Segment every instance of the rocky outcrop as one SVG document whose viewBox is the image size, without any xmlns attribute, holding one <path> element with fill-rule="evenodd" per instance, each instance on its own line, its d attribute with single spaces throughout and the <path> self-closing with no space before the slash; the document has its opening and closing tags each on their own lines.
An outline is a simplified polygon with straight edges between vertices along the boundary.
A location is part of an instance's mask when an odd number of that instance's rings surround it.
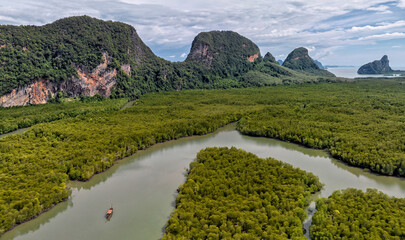
<svg viewBox="0 0 405 240">
<path fill-rule="evenodd" d="M 41 79 L 36 81 L 30 85 L 22 87 L 15 89 L 10 93 L 0 97 L 0 106 L 5 107 L 18 106 L 22 106 L 32 104 L 43 104 L 47 102 L 49 98 L 53 96 L 57 91 L 57 87 L 52 83 L 49 80 Z"/>
<path fill-rule="evenodd" d="M 207 66 L 210 66 L 213 60 L 213 53 L 210 47 L 207 43 L 200 42 L 194 46 L 192 52 L 191 50 L 187 58 L 188 60 L 193 59 L 193 60 L 201 63 Z"/>
<path fill-rule="evenodd" d="M 129 76 L 131 76 L 131 66 L 129 64 L 125 64 L 121 66 L 121 70 L 127 74 Z"/>
<path fill-rule="evenodd" d="M 61 92 L 71 96 L 79 96 L 82 94 L 86 96 L 92 96 L 99 94 L 108 97 L 111 95 L 111 88 L 115 85 L 116 81 L 117 69 L 113 69 L 107 72 L 107 67 L 110 60 L 107 53 L 103 53 L 103 62 L 90 72 L 76 67 L 77 75 L 60 83 L 53 83 L 45 79 L 40 79 L 27 86 L 15 89 L 10 93 L 0 97 L 0 106 L 5 107 L 30 105 L 33 104 L 44 104 L 52 97 L 54 97 L 56 93 Z M 130 66 L 126 64 L 122 66 L 123 71 L 130 75 Z"/>
<path fill-rule="evenodd" d="M 247 60 L 252 63 L 259 57 L 259 53 L 257 53 L 253 55 L 247 57 Z"/>
<path fill-rule="evenodd" d="M 359 74 L 383 74 L 392 73 L 393 71 L 389 65 L 389 61 L 387 55 L 384 55 L 380 60 L 376 60 L 372 62 L 366 64 L 360 67 L 357 72 Z"/>
</svg>

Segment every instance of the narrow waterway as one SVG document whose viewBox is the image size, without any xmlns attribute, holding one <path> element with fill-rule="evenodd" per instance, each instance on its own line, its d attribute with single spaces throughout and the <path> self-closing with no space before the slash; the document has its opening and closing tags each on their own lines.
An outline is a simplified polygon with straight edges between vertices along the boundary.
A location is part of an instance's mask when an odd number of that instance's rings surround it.
<svg viewBox="0 0 405 240">
<path fill-rule="evenodd" d="M 185 181 L 185 170 L 201 149 L 214 146 L 234 146 L 256 154 L 260 157 L 271 157 L 291 164 L 302 169 L 312 172 L 317 175 L 325 186 L 319 196 L 324 197 L 329 195 L 335 190 L 351 187 L 360 189 L 375 188 L 395 197 L 405 197 L 405 179 L 375 175 L 357 168 L 350 167 L 329 157 L 324 151 L 305 148 L 297 145 L 272 139 L 244 136 L 235 130 L 232 124 L 212 134 L 198 137 L 191 137 L 156 145 L 144 151 L 138 153 L 119 162 L 109 170 L 94 177 L 88 182 L 75 182 L 71 184 L 72 195 L 69 199 L 37 218 L 21 225 L 2 236 L 0 240 L 52 240 L 57 239 L 61 240 L 82 239 L 90 240 L 117 239 L 124 240 L 128 239 L 153 240 L 161 238 L 163 229 L 174 207 L 174 203 L 177 187 Z M 110 221 L 105 220 L 104 215 L 111 203 L 114 208 L 114 215 Z"/>
<path fill-rule="evenodd" d="M 21 129 L 15 130 L 15 131 L 3 134 L 0 135 L 0 139 L 11 135 L 17 134 L 21 134 L 28 130 L 30 128 L 23 128 Z"/>
</svg>

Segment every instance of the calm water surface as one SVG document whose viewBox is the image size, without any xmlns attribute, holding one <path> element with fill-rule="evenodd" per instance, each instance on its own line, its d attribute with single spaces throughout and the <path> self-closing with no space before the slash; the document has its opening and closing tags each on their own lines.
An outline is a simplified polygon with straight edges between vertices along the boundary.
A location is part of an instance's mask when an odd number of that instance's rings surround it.
<svg viewBox="0 0 405 240">
<path fill-rule="evenodd" d="M 366 78 L 370 77 L 374 78 L 389 77 L 400 77 L 399 74 L 395 74 L 394 76 L 388 76 L 381 74 L 375 74 L 371 75 L 365 74 L 357 74 L 357 69 L 358 71 L 359 67 L 338 67 L 334 68 L 329 68 L 326 70 L 334 74 L 338 77 L 353 78 Z M 396 70 L 400 70 L 405 71 L 405 68 L 401 68 L 395 67 L 392 69 Z"/>
<path fill-rule="evenodd" d="M 161 238 L 163 229 L 174 207 L 174 203 L 177 187 L 185 181 L 184 173 L 189 164 L 201 149 L 214 146 L 234 146 L 256 154 L 261 157 L 272 157 L 314 173 L 326 185 L 319 195 L 325 197 L 331 194 L 334 190 L 352 187 L 361 189 L 376 188 L 392 196 L 405 197 L 405 180 L 392 177 L 378 176 L 356 168 L 350 167 L 329 157 L 324 151 L 305 148 L 297 145 L 272 139 L 243 136 L 234 129 L 234 125 L 230 125 L 212 134 L 200 137 L 191 137 L 156 145 L 146 150 L 120 161 L 107 172 L 97 175 L 88 182 L 82 183 L 75 182 L 70 185 L 72 193 L 68 200 L 58 205 L 38 218 L 23 224 L 2 236 L 0 240 L 14 239 L 19 240 L 64 240 L 79 239 L 94 240 L 127 239 L 152 240 Z M 114 214 L 111 221 L 106 221 L 104 215 L 112 202 L 114 209 Z"/>
</svg>

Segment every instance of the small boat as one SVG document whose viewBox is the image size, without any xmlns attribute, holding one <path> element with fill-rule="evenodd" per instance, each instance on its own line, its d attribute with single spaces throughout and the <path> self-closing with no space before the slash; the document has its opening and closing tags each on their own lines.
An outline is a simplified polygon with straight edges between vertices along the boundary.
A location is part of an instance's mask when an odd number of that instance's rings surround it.
<svg viewBox="0 0 405 240">
<path fill-rule="evenodd" d="M 112 218 L 113 213 L 113 209 L 112 204 L 111 206 L 108 210 L 105 217 L 106 217 L 107 220 L 110 220 L 111 216 Z"/>
</svg>

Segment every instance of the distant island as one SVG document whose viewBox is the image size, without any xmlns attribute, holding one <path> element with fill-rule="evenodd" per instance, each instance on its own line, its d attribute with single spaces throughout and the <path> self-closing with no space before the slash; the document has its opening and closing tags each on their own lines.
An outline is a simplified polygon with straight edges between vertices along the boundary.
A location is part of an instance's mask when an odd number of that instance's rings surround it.
<svg viewBox="0 0 405 240">
<path fill-rule="evenodd" d="M 393 70 L 389 65 L 388 55 L 384 55 L 380 60 L 376 60 L 363 65 L 358 69 L 357 73 L 360 74 L 385 74 L 389 75 L 394 74 L 405 74 L 405 71 Z"/>
</svg>

